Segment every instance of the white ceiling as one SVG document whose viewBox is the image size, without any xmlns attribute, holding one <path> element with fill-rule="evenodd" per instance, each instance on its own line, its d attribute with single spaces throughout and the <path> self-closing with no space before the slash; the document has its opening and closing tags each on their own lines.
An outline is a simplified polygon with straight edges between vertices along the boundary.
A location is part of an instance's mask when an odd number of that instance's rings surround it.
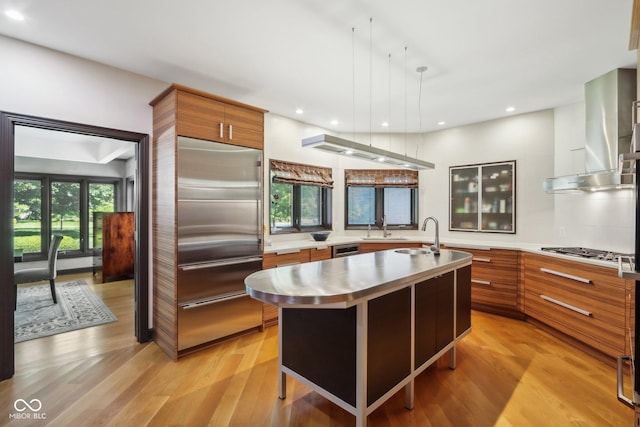
<svg viewBox="0 0 640 427">
<path fill-rule="evenodd" d="M 21 157 L 41 158 L 51 160 L 71 161 L 98 164 L 107 164 L 116 159 L 127 160 L 135 155 L 136 144 L 131 142 L 89 135 L 44 129 L 18 125 L 14 129 L 15 149 L 14 156 Z"/>
<path fill-rule="evenodd" d="M 445 128 L 502 117 L 507 106 L 515 106 L 515 114 L 564 105 L 582 100 L 584 83 L 617 67 L 636 67 L 636 52 L 628 50 L 632 0 L 327 0 L 191 0 L 183 3 L 172 0 L 112 0 L 99 2 L 82 0 L 0 0 L 0 10 L 16 8 L 27 17 L 22 23 L 0 15 L 0 34 L 41 45 L 169 82 L 175 82 L 263 108 L 335 131 L 393 132 L 438 130 L 438 121 L 446 121 Z M 415 70 L 421 65 L 429 68 L 422 76 Z M 388 129 L 380 126 L 387 119 L 392 124 Z M 295 108 L 304 108 L 304 115 L 296 115 Z M 329 124 L 335 118 L 340 125 Z"/>
</svg>

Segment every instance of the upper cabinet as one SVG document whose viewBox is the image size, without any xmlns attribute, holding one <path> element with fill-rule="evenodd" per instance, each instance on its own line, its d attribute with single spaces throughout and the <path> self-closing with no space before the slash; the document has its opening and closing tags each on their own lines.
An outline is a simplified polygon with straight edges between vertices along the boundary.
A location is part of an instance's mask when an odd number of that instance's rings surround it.
<svg viewBox="0 0 640 427">
<path fill-rule="evenodd" d="M 160 101 L 169 97 L 175 102 L 175 128 L 178 135 L 226 143 L 260 149 L 263 149 L 264 127 L 264 116 L 265 110 L 182 86 L 174 84 L 150 103 L 155 107 Z"/>
<path fill-rule="evenodd" d="M 515 233 L 515 194 L 516 161 L 450 167 L 450 216 L 449 229 L 453 231 L 465 231 L 507 233 Z"/>
</svg>

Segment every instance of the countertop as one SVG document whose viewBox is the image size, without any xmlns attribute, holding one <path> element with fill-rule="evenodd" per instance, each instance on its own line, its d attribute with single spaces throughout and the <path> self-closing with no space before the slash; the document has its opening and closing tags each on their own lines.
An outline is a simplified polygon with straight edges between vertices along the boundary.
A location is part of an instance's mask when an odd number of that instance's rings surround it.
<svg viewBox="0 0 640 427">
<path fill-rule="evenodd" d="M 314 240 L 307 234 L 302 234 L 298 240 L 274 242 L 264 247 L 264 253 L 274 253 L 278 254 L 289 253 L 299 250 L 314 248 L 321 249 L 336 245 L 362 243 L 420 243 L 428 247 L 433 243 L 433 235 L 417 232 L 413 234 L 408 234 L 401 236 L 392 236 L 388 238 L 379 237 L 345 236 L 330 236 L 325 242 L 318 242 Z M 618 270 L 618 262 L 608 261 L 553 253 L 541 250 L 542 247 L 550 247 L 561 246 L 556 244 L 539 244 L 518 242 L 496 241 L 481 242 L 477 240 L 445 238 L 440 240 L 441 245 L 462 249 L 475 249 L 480 250 L 497 249 L 518 250 L 568 260 L 615 269 Z"/>
<path fill-rule="evenodd" d="M 461 251 L 443 249 L 440 255 L 436 256 L 428 250 L 418 255 L 404 254 L 389 250 L 280 267 L 256 272 L 245 278 L 246 292 L 252 297 L 261 301 L 281 306 L 317 306 L 339 308 L 345 308 L 356 304 L 360 301 L 370 299 L 422 280 L 471 264 L 471 254 Z"/>
</svg>

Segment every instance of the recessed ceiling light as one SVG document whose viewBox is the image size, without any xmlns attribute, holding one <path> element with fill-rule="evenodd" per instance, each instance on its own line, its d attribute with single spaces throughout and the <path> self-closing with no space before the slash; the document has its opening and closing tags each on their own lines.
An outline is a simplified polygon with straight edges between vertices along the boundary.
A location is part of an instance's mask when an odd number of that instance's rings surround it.
<svg viewBox="0 0 640 427">
<path fill-rule="evenodd" d="M 303 114 L 304 112 L 305 111 L 301 108 L 297 108 L 295 112 L 297 113 L 295 114 Z"/>
<path fill-rule="evenodd" d="M 446 124 L 446 122 L 444 121 L 439 121 L 438 124 L 440 126 L 442 126 Z"/>
<path fill-rule="evenodd" d="M 331 125 L 335 125 L 334 126 L 339 124 L 338 120 L 335 120 L 335 119 L 331 121 Z"/>
<path fill-rule="evenodd" d="M 6 10 L 5 13 L 5 15 L 12 19 L 19 21 L 24 21 L 25 19 L 24 15 L 20 12 L 16 10 Z"/>
<path fill-rule="evenodd" d="M 508 107 L 504 110 L 507 112 L 513 112 L 515 111 L 515 107 L 511 106 Z"/>
</svg>

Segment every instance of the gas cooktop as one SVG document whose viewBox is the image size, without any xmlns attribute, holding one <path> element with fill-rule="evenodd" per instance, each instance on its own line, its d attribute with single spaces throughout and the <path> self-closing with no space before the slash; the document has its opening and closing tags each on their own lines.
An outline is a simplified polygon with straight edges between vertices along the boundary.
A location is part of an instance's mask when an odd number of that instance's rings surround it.
<svg viewBox="0 0 640 427">
<path fill-rule="evenodd" d="M 626 261 L 630 259 L 632 263 L 634 259 L 634 254 L 627 254 L 595 249 L 576 247 L 543 247 L 542 250 L 544 251 L 580 257 L 617 262 L 620 257 L 621 257 Z"/>
</svg>

